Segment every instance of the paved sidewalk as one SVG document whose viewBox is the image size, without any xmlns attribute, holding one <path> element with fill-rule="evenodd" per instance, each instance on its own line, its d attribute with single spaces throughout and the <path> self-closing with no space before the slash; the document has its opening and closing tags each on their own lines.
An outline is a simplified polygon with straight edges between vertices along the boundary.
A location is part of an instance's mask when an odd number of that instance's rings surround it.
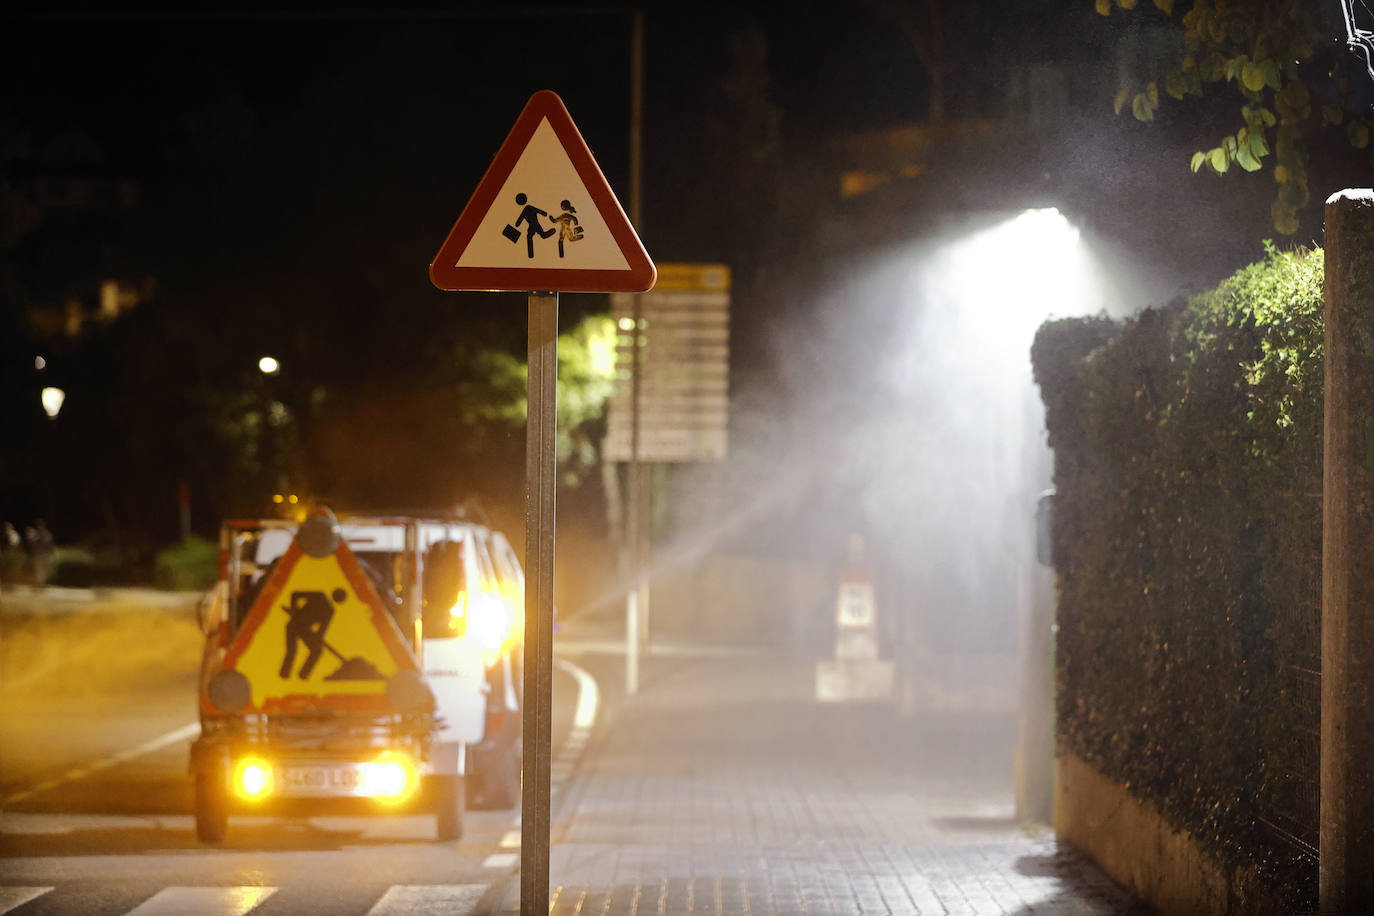
<svg viewBox="0 0 1374 916">
<path fill-rule="evenodd" d="M 762 654 L 744 657 L 654 658 L 647 661 L 640 695 L 621 702 L 598 731 L 554 823 L 551 860 L 552 914 L 945 914 L 1144 914 L 1091 864 L 1042 830 L 1033 835 L 1014 822 L 1011 795 L 1011 718 L 1004 714 L 981 713 L 897 719 L 888 706 L 821 706 L 812 701 L 810 662 Z M 518 911 L 518 875 L 506 889 L 496 912 Z"/>
</svg>

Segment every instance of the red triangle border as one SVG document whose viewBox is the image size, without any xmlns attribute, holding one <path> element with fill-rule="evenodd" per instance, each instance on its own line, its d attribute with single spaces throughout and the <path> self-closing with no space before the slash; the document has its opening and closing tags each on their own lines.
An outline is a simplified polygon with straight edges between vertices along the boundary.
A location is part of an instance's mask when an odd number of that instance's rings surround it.
<svg viewBox="0 0 1374 916">
<path fill-rule="evenodd" d="M 652 288 L 656 280 L 656 269 L 558 94 L 542 89 L 530 98 L 430 266 L 430 279 L 437 288 L 450 291 L 643 292 Z M 629 270 L 543 268 L 457 267 L 457 263 L 540 124 L 546 117 L 629 266 Z"/>
</svg>

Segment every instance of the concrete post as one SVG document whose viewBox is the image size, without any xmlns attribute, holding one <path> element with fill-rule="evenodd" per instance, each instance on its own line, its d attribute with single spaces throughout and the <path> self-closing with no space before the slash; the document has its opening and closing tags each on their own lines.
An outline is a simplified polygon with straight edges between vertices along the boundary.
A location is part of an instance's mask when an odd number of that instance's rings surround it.
<svg viewBox="0 0 1374 916">
<path fill-rule="evenodd" d="M 1053 572 L 1027 559 L 1019 572 L 1018 583 L 1021 635 L 1020 657 L 1021 667 L 1017 741 L 1014 762 L 1016 811 L 1018 820 L 1046 824 L 1053 822 L 1054 739 L 1055 719 L 1054 648 L 1053 628 L 1055 617 Z"/>
<path fill-rule="evenodd" d="M 1320 905 L 1323 913 L 1374 913 L 1374 189 L 1356 189 L 1336 193 L 1326 202 L 1324 471 L 1320 848 Z"/>
</svg>

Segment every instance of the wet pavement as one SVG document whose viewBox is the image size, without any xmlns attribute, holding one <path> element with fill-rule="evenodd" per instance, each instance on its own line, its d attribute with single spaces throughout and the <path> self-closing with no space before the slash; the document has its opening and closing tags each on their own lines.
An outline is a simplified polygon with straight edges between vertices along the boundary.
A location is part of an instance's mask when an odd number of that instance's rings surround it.
<svg viewBox="0 0 1374 916">
<path fill-rule="evenodd" d="M 1012 713 L 931 711 L 902 719 L 889 704 L 820 704 L 814 701 L 812 661 L 759 651 L 729 655 L 680 653 L 646 660 L 640 694 L 611 704 L 554 819 L 550 865 L 552 914 L 853 914 L 1115 914 L 1146 913 L 1080 854 L 1056 842 L 1048 828 L 1016 822 L 1012 792 Z M 583 658 L 605 684 L 624 677 L 619 657 Z M 494 911 L 518 911 L 518 875 L 511 876 Z M 558 651 L 577 658 L 576 640 L 564 639 Z"/>
</svg>

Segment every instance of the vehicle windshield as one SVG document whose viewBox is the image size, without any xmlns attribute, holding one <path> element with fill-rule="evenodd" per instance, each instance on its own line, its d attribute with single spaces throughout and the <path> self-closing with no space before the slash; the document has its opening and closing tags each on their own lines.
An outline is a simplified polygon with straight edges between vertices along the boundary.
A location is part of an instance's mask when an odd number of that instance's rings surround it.
<svg viewBox="0 0 1374 916">
<path fill-rule="evenodd" d="M 446 638 L 461 635 L 461 626 L 465 621 L 469 596 L 467 571 L 462 541 L 443 541 L 433 545 L 426 555 L 422 585 L 422 610 L 423 634 L 425 638 Z"/>
<path fill-rule="evenodd" d="M 237 631 L 257 600 L 265 584 L 290 546 L 294 532 L 285 528 L 239 529 L 234 533 L 237 576 L 233 596 L 230 619 L 231 632 Z M 406 589 L 406 566 L 402 552 L 382 549 L 362 549 L 353 545 L 353 553 L 361 569 L 379 596 L 384 606 L 404 633 L 409 628 L 404 612 Z M 349 537 L 350 542 L 358 539 Z"/>
<path fill-rule="evenodd" d="M 403 575 L 404 559 L 402 555 L 390 552 L 368 551 L 354 554 L 360 566 L 385 604 L 399 604 L 403 601 L 405 584 Z"/>
</svg>

